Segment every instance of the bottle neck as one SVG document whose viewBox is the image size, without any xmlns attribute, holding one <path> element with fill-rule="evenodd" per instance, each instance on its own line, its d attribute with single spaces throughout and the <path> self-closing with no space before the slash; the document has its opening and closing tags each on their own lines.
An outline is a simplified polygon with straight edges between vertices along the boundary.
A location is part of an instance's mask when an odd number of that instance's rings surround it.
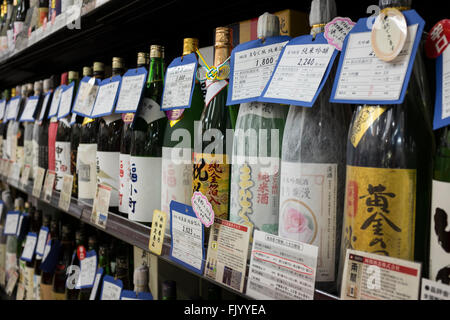
<svg viewBox="0 0 450 320">
<path fill-rule="evenodd" d="M 122 76 L 124 72 L 124 70 L 120 68 L 115 69 L 117 68 L 113 69 L 112 70 L 112 77 L 118 76 Z"/>
<path fill-rule="evenodd" d="M 147 82 L 147 97 L 152 99 L 157 102 L 159 102 L 162 91 L 164 77 L 163 72 L 163 63 L 162 58 L 151 58 L 150 62 L 148 79 Z"/>
</svg>

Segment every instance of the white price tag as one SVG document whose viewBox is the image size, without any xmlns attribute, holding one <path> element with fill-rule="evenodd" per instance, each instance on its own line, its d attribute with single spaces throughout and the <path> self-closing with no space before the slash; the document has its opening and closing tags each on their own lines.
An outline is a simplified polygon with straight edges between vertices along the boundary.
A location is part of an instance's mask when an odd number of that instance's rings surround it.
<svg viewBox="0 0 450 320">
<path fill-rule="evenodd" d="M 42 227 L 39 233 L 36 249 L 36 254 L 43 257 L 45 249 L 48 236 L 49 232 L 49 229 L 46 227 Z"/>
<path fill-rule="evenodd" d="M 140 102 L 143 89 L 147 73 L 145 73 L 134 75 L 125 75 L 123 76 L 118 101 L 116 107 L 116 112 L 120 113 L 131 112 L 136 112 L 137 109 Z"/>
<path fill-rule="evenodd" d="M 93 108 L 98 91 L 98 80 L 94 78 L 84 77 L 80 83 L 76 100 L 73 107 L 73 112 L 83 116 L 90 116 Z"/>
<path fill-rule="evenodd" d="M 7 119 L 9 120 L 16 119 L 19 111 L 20 102 L 21 100 L 21 96 L 13 98 L 9 101 L 9 104 L 7 112 L 8 112 Z"/>
<path fill-rule="evenodd" d="M 30 122 L 35 120 L 34 117 L 35 112 L 39 101 L 39 98 L 37 97 L 31 97 L 29 98 L 28 99 L 26 105 L 20 119 L 20 121 L 28 121 Z"/>
<path fill-rule="evenodd" d="M 37 240 L 37 235 L 34 233 L 29 233 L 26 238 L 25 246 L 23 251 L 22 253 L 21 260 L 25 260 L 26 261 L 31 262 L 33 258 L 36 246 Z"/>
<path fill-rule="evenodd" d="M 121 293 L 123 285 L 121 280 L 115 280 L 110 276 L 105 276 L 104 278 L 102 290 L 101 300 L 120 300 Z"/>
<path fill-rule="evenodd" d="M 97 273 L 95 277 L 93 288 L 92 288 L 89 300 L 95 300 L 97 293 L 100 281 L 102 277 L 103 270 L 101 267 L 97 272 Z"/>
<path fill-rule="evenodd" d="M 45 180 L 43 189 L 44 195 L 44 201 L 50 203 L 50 202 L 52 195 L 56 177 L 56 175 L 55 171 L 48 170 L 47 173 Z"/>
<path fill-rule="evenodd" d="M 4 234 L 7 235 L 16 235 L 20 214 L 20 212 L 8 212 L 6 218 L 4 230 Z"/>
<path fill-rule="evenodd" d="M 106 229 L 107 219 L 108 219 L 109 207 L 111 192 L 112 188 L 108 186 L 99 184 L 97 187 L 97 195 L 94 201 L 91 217 L 91 222 L 95 224 L 104 229 Z"/>
<path fill-rule="evenodd" d="M 74 90 L 74 84 L 71 85 L 65 88 L 61 95 L 61 99 L 59 108 L 58 113 L 58 119 L 60 119 L 66 116 L 70 113 L 72 105 L 73 94 Z"/>
<path fill-rule="evenodd" d="M 439 282 L 432 281 L 428 279 L 422 278 L 421 300 L 450 300 L 450 286 Z"/>
<path fill-rule="evenodd" d="M 43 184 L 45 173 L 45 169 L 38 167 L 36 172 L 36 176 L 35 176 L 33 188 L 32 195 L 37 198 L 40 198 L 40 196 Z"/>
<path fill-rule="evenodd" d="M 67 212 L 69 209 L 72 195 L 73 183 L 73 176 L 71 175 L 64 175 L 63 179 L 63 183 L 61 191 L 59 200 L 58 207 Z"/>
<path fill-rule="evenodd" d="M 51 92 L 50 92 L 46 94 L 44 99 L 43 104 L 41 108 L 39 118 L 39 122 L 42 122 L 44 119 L 45 113 L 47 109 L 49 100 L 51 95 Z"/>
<path fill-rule="evenodd" d="M 16 236 L 19 237 L 22 230 L 22 224 L 24 216 L 24 214 L 20 214 L 19 218 L 16 232 Z"/>
<path fill-rule="evenodd" d="M 93 286 L 95 280 L 97 268 L 97 256 L 95 251 L 90 251 L 83 260 L 80 261 L 80 269 L 81 269 L 76 288 L 89 288 Z"/>
<path fill-rule="evenodd" d="M 197 64 L 194 62 L 189 64 L 183 65 L 179 65 L 174 67 L 170 67 L 167 69 L 165 81 L 164 92 L 162 100 L 162 109 L 177 108 L 189 106 L 194 81 L 196 66 Z"/>
<path fill-rule="evenodd" d="M 91 117 L 94 118 L 101 116 L 108 115 L 113 111 L 114 105 L 119 87 L 120 83 L 120 78 L 114 81 L 103 84 L 100 86 Z"/>
<path fill-rule="evenodd" d="M 48 119 L 49 118 L 56 116 L 58 112 L 59 105 L 61 100 L 63 87 L 61 86 L 54 91 L 54 92 L 52 101 L 50 106 L 50 110 L 48 115 Z"/>
</svg>

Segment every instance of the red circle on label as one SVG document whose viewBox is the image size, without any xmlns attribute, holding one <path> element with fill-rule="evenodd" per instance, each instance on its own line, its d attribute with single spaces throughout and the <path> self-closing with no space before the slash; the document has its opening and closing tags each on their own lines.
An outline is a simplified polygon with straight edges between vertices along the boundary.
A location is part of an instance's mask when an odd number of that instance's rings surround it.
<svg viewBox="0 0 450 320">
<path fill-rule="evenodd" d="M 77 254 L 78 258 L 80 261 L 84 259 L 86 256 L 86 250 L 84 246 L 79 246 L 77 249 Z"/>
<path fill-rule="evenodd" d="M 425 47 L 427 56 L 432 59 L 439 57 L 444 51 L 447 47 L 449 43 L 450 39 L 450 19 L 444 19 L 437 23 L 430 31 L 427 38 Z"/>
</svg>

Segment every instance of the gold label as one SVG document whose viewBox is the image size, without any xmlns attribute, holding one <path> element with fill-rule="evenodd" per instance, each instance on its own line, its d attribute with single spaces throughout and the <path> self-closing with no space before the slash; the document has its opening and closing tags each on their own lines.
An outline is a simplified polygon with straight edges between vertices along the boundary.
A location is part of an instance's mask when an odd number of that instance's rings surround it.
<svg viewBox="0 0 450 320">
<path fill-rule="evenodd" d="M 416 194 L 416 170 L 406 169 L 390 169 L 370 168 L 347 166 L 347 178 L 344 226 L 344 248 L 351 249 L 398 258 L 412 261 L 414 257 L 415 210 Z"/>
<path fill-rule="evenodd" d="M 376 106 L 365 106 L 360 110 L 356 116 L 356 118 L 352 128 L 351 137 L 350 137 L 352 145 L 356 148 L 364 135 L 371 126 L 387 109 L 387 108 Z"/>
<path fill-rule="evenodd" d="M 207 197 L 213 208 L 215 217 L 226 220 L 228 220 L 229 194 L 230 172 L 230 165 L 227 158 L 227 155 L 194 154 L 193 181 L 193 192 L 200 192 Z"/>
<path fill-rule="evenodd" d="M 89 123 L 93 122 L 94 120 L 94 119 L 86 117 L 85 117 L 83 121 L 82 126 L 84 126 L 88 124 Z"/>
</svg>

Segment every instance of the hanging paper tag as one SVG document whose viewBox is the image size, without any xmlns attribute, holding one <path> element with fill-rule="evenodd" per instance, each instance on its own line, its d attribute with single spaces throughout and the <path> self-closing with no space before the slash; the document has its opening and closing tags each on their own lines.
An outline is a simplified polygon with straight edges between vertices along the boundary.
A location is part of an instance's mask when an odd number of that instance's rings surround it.
<svg viewBox="0 0 450 320">
<path fill-rule="evenodd" d="M 204 226 L 207 227 L 211 226 L 214 222 L 214 212 L 212 206 L 208 200 L 206 196 L 205 196 L 200 192 L 194 192 L 194 193 L 191 199 L 192 208 L 195 213 L 197 218 L 201 221 Z"/>
<path fill-rule="evenodd" d="M 95 118 L 103 116 L 110 115 L 113 111 L 113 109 L 117 100 L 119 90 L 121 81 L 121 76 L 114 76 L 116 77 L 106 79 L 101 82 L 100 85 L 95 103 L 92 111 L 91 118 Z"/>
<path fill-rule="evenodd" d="M 100 281 L 102 277 L 103 272 L 103 268 L 99 268 L 97 271 L 94 282 L 93 288 L 92 288 L 89 300 L 95 300 L 100 282 Z"/>
<path fill-rule="evenodd" d="M 434 130 L 436 130 L 450 125 L 450 46 L 447 46 L 443 53 L 437 58 L 436 63 L 436 97 L 434 118 L 433 125 Z"/>
<path fill-rule="evenodd" d="M 23 250 L 22 255 L 20 259 L 24 261 L 31 262 L 33 258 L 35 251 L 37 240 L 37 233 L 33 233 L 29 232 L 26 238 L 25 246 Z"/>
<path fill-rule="evenodd" d="M 173 60 L 167 69 L 161 106 L 161 110 L 184 109 L 190 107 L 195 84 L 195 77 L 197 70 L 198 63 L 196 54 L 192 53 L 183 57 L 179 57 Z"/>
<path fill-rule="evenodd" d="M 17 271 L 13 271 L 10 275 L 5 291 L 8 296 L 11 296 L 14 290 L 16 284 L 19 277 L 19 275 Z"/>
<path fill-rule="evenodd" d="M 159 210 L 154 210 L 151 230 L 149 242 L 149 250 L 157 255 L 161 255 L 163 244 L 164 243 L 165 229 L 167 218 L 166 213 Z"/>
<path fill-rule="evenodd" d="M 264 40 L 260 39 L 238 45 L 232 52 L 230 62 L 231 69 L 230 78 L 230 87 L 227 98 L 227 105 L 233 105 L 248 102 L 257 101 L 265 87 L 273 71 L 283 48 L 291 38 L 287 36 L 277 36 L 268 38 Z"/>
<path fill-rule="evenodd" d="M 8 111 L 7 120 L 16 120 L 16 119 L 18 115 L 21 98 L 21 96 L 18 96 L 11 98 L 9 102 Z"/>
<path fill-rule="evenodd" d="M 5 115 L 6 107 L 6 100 L 2 99 L 1 101 L 0 99 L 0 119 L 3 119 Z"/>
<path fill-rule="evenodd" d="M 279 59 L 276 67 L 259 101 L 275 103 L 308 107 L 312 107 L 328 78 L 338 51 L 332 46 L 328 44 L 322 34 L 317 34 L 314 41 L 311 35 L 301 36 L 290 41 L 284 48 Z"/>
<path fill-rule="evenodd" d="M 334 103 L 366 104 L 373 105 L 401 104 L 404 100 L 411 75 L 414 62 L 424 27 L 424 20 L 413 10 L 403 12 L 408 24 L 408 34 L 404 48 L 399 56 L 393 62 L 386 62 L 377 58 L 372 50 L 371 33 L 367 26 L 367 19 L 360 19 L 349 34 L 344 43 L 344 48 L 340 58 L 339 65 L 330 101 Z"/>
<path fill-rule="evenodd" d="M 9 109 L 10 103 L 9 100 L 6 104 L 4 114 L 2 118 L 2 120 L 6 123 L 8 122 L 7 117 L 8 119 Z"/>
<path fill-rule="evenodd" d="M 37 96 L 33 96 L 28 98 L 26 105 L 20 119 L 20 122 L 31 122 L 35 121 L 34 116 L 36 109 L 37 106 L 39 102 L 39 97 Z"/>
<path fill-rule="evenodd" d="M 148 73 L 146 69 L 143 67 L 138 69 L 131 69 L 126 72 L 122 79 L 122 81 L 119 96 L 117 103 L 115 113 L 135 113 L 140 103 L 143 92 L 146 79 Z"/>
<path fill-rule="evenodd" d="M 44 194 L 43 200 L 49 203 L 50 203 L 53 191 L 56 175 L 55 171 L 48 170 L 45 178 L 43 190 Z"/>
<path fill-rule="evenodd" d="M 73 184 L 73 175 L 64 175 L 63 179 L 63 183 L 62 187 L 58 204 L 58 207 L 67 212 L 69 211 L 72 194 Z"/>
<path fill-rule="evenodd" d="M 137 293 L 133 291 L 125 290 L 123 290 L 121 294 L 121 300 L 153 300 L 153 297 L 151 293 L 149 292 L 141 292 Z"/>
<path fill-rule="evenodd" d="M 170 255 L 171 259 L 194 272 L 201 274 L 203 273 L 204 263 L 204 227 L 200 220 L 196 216 L 191 206 L 172 201 L 170 205 L 170 209 L 171 217 L 170 221 L 171 231 L 171 248 Z"/>
<path fill-rule="evenodd" d="M 95 250 L 92 250 L 87 253 L 85 258 L 80 261 L 80 272 L 77 283 L 76 288 L 78 289 L 85 288 L 89 288 L 93 287 L 96 275 L 97 263 L 97 256 Z"/>
<path fill-rule="evenodd" d="M 72 105 L 74 88 L 75 84 L 73 81 L 71 84 L 67 86 L 63 86 L 63 91 L 62 91 L 60 104 L 58 112 L 58 120 L 59 120 L 65 117 L 70 113 Z"/>
<path fill-rule="evenodd" d="M 18 211 L 12 211 L 7 213 L 4 230 L 4 235 L 16 235 L 17 230 L 20 216 L 20 212 Z"/>
<path fill-rule="evenodd" d="M 31 167 L 30 165 L 25 165 L 23 170 L 19 185 L 22 189 L 26 189 L 25 188 L 28 184 L 29 177 L 30 173 Z"/>
<path fill-rule="evenodd" d="M 421 296 L 420 300 L 450 300 L 450 287 L 448 284 L 444 284 L 440 282 L 431 281 L 431 280 L 422 277 Z"/>
<path fill-rule="evenodd" d="M 42 122 L 44 119 L 45 113 L 47 109 L 50 99 L 52 92 L 48 92 L 45 96 L 44 99 L 41 110 L 40 109 L 39 122 Z"/>
<path fill-rule="evenodd" d="M 62 95 L 63 87 L 64 86 L 60 86 L 56 88 L 54 92 L 52 101 L 50 106 L 50 110 L 48 114 L 48 119 L 49 119 L 57 115 Z"/>
<path fill-rule="evenodd" d="M 100 83 L 100 80 L 93 77 L 84 77 L 80 82 L 76 98 L 74 103 L 72 112 L 85 117 L 90 117 L 95 101 Z"/>
<path fill-rule="evenodd" d="M 436 58 L 442 54 L 449 44 L 450 34 L 450 19 L 444 19 L 437 23 L 430 31 L 427 38 L 425 47 L 428 58 L 432 59 Z"/>
<path fill-rule="evenodd" d="M 36 247 L 36 255 L 41 256 L 41 258 L 44 254 L 45 247 L 47 240 L 49 232 L 49 228 L 47 227 L 42 227 L 40 230 Z"/>
<path fill-rule="evenodd" d="M 108 216 L 110 199 L 112 188 L 106 185 L 98 184 L 97 187 L 97 194 L 93 205 L 91 217 L 91 222 L 104 229 L 106 229 L 106 227 Z"/>
<path fill-rule="evenodd" d="M 336 17 L 330 22 L 325 26 L 324 36 L 327 40 L 328 44 L 334 46 L 337 50 L 342 51 L 343 44 L 349 32 L 352 30 L 356 23 L 349 18 Z"/>
<path fill-rule="evenodd" d="M 377 57 L 382 60 L 389 62 L 394 60 L 399 55 L 403 48 L 404 48 L 407 36 L 407 25 L 406 20 L 402 12 L 394 8 L 387 8 L 382 10 L 376 19 L 372 29 L 371 40 L 372 48 Z"/>
<path fill-rule="evenodd" d="M 36 175 L 34 181 L 32 195 L 36 198 L 40 198 L 40 196 L 42 188 L 45 175 L 45 169 L 38 167 L 36 170 Z"/>
<path fill-rule="evenodd" d="M 120 279 L 116 280 L 112 277 L 108 275 L 105 275 L 103 282 L 101 297 L 101 300 L 120 300 L 121 292 L 123 287 L 123 283 Z"/>
</svg>

